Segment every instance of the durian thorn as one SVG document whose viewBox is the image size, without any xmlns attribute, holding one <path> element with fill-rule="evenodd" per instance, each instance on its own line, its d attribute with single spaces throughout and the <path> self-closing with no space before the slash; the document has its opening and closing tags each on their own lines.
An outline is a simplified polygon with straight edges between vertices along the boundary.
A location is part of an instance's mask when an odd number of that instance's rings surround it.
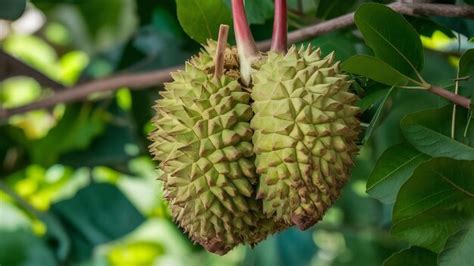
<svg viewBox="0 0 474 266">
<path fill-rule="evenodd" d="M 225 52 L 227 44 L 229 28 L 229 26 L 224 24 L 221 24 L 219 30 L 217 45 L 216 54 L 215 53 L 214 64 L 215 67 L 214 72 L 214 77 L 218 79 L 220 79 L 223 74 L 224 70 L 224 66 Z"/>
<path fill-rule="evenodd" d="M 288 26 L 287 25 L 287 0 L 275 0 L 275 7 L 274 18 L 273 31 L 271 47 L 271 51 L 279 53 L 283 53 L 283 54 L 287 52 L 287 35 L 288 35 L 287 31 Z"/>
<path fill-rule="evenodd" d="M 247 21 L 245 9 L 243 0 L 232 0 L 232 8 L 234 28 L 237 45 L 238 52 L 240 60 L 240 66 L 242 81 L 245 85 L 249 85 L 251 80 L 252 68 L 253 62 L 259 59 L 259 52 L 250 29 L 249 25 Z"/>
</svg>

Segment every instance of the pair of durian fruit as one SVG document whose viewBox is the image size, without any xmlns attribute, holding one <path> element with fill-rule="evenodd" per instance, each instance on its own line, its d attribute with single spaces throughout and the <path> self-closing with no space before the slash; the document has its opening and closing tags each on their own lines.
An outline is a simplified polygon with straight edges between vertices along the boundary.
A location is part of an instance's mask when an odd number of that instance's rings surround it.
<svg viewBox="0 0 474 266">
<path fill-rule="evenodd" d="M 358 97 L 349 91 L 351 84 L 347 75 L 342 74 L 332 53 L 322 58 L 320 49 L 291 47 L 287 52 L 286 0 L 276 0 L 272 49 L 266 53 L 258 52 L 246 19 L 243 0 L 232 0 L 232 5 L 237 48 L 227 46 L 227 26 L 221 26 L 218 42 L 209 41 L 198 55 L 186 62 L 185 69 L 171 74 L 173 81 L 166 84 L 155 107 L 157 114 L 153 122 L 156 128 L 150 137 L 153 143 L 149 148 L 163 171 L 164 195 L 169 202 L 173 218 L 192 240 L 215 254 L 224 254 L 241 243 L 255 245 L 269 235 L 294 225 L 304 230 L 315 224 L 338 197 L 341 189 L 349 177 L 354 155 L 359 151 L 356 144 L 359 130 L 358 109 L 354 105 Z"/>
</svg>

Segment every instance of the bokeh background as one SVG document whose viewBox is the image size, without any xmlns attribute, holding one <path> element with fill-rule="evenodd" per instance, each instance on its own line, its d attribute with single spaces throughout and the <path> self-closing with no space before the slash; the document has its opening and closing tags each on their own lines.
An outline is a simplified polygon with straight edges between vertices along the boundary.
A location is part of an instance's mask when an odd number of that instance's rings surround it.
<svg viewBox="0 0 474 266">
<path fill-rule="evenodd" d="M 158 96 L 159 86 L 138 90 L 124 87 L 112 92 L 92 94 L 86 101 L 17 115 L 0 122 L 0 264 L 4 266 L 25 265 L 39 266 L 60 265 L 102 266 L 165 265 L 216 265 L 310 265 L 314 266 L 337 265 L 379 265 L 394 252 L 408 245 L 390 236 L 390 221 L 392 206 L 384 205 L 366 195 L 366 181 L 376 161 L 386 148 L 403 140 L 398 123 L 405 114 L 426 108 L 438 106 L 440 99 L 422 92 L 401 91 L 394 93 L 390 99 L 381 101 L 389 89 L 380 85 L 361 82 L 360 90 L 366 97 L 359 104 L 365 110 L 362 120 L 367 125 L 375 116 L 378 122 L 371 126 L 372 139 L 362 147 L 350 181 L 344 189 L 341 197 L 319 224 L 304 232 L 292 228 L 273 236 L 254 248 L 241 246 L 224 256 L 213 255 L 192 244 L 170 218 L 167 204 L 162 198 L 162 185 L 156 179 L 160 174 L 147 151 L 147 135 L 151 130 L 152 104 Z M 184 32 L 178 20 L 175 0 L 31 0 L 23 16 L 14 21 L 0 21 L 1 66 L 13 56 L 65 87 L 117 73 L 130 73 L 164 68 L 179 65 L 200 49 L 200 45 Z M 460 35 L 460 43 L 450 31 L 443 31 L 442 24 L 457 23 L 460 30 L 474 32 L 472 22 L 460 19 L 453 21 L 438 19 L 439 25 L 430 27 L 422 21 L 410 19 L 421 35 L 426 53 L 426 61 L 423 76 L 436 84 L 450 82 L 455 77 L 457 61 L 461 52 L 473 45 Z M 5 108 L 20 106 L 51 94 L 54 88 L 43 85 L 25 73 L 21 75 L 4 72 L 0 74 L 0 107 Z M 325 1 L 290 1 L 290 28 L 295 29 L 352 11 L 362 2 L 357 0 Z M 335 50 L 338 59 L 343 60 L 354 54 L 369 52 L 360 35 L 353 27 L 307 41 L 322 48 L 325 54 Z M 272 0 L 249 2 L 249 17 L 256 40 L 265 40 L 271 36 L 273 9 Z"/>
</svg>

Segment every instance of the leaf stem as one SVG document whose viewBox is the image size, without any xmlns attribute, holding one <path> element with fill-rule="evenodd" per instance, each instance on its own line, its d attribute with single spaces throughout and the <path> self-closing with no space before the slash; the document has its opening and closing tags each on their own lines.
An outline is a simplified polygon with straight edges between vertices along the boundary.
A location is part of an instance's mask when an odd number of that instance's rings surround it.
<svg viewBox="0 0 474 266">
<path fill-rule="evenodd" d="M 234 28 L 240 62 L 241 74 L 242 80 L 245 85 L 249 85 L 251 78 L 251 66 L 253 62 L 259 58 L 259 53 L 248 23 L 247 20 L 243 0 L 232 0 L 232 8 Z"/>
<path fill-rule="evenodd" d="M 271 51 L 274 51 L 278 53 L 286 53 L 287 49 L 288 29 L 287 22 L 287 0 L 275 0 L 275 9 L 274 18 L 273 31 L 271 47 Z"/>
<path fill-rule="evenodd" d="M 215 53 L 214 64 L 215 68 L 214 71 L 214 75 L 218 80 L 223 74 L 224 70 L 224 66 L 225 52 L 227 44 L 229 28 L 229 26 L 224 24 L 221 24 L 219 30 L 217 45 L 216 54 Z"/>
</svg>

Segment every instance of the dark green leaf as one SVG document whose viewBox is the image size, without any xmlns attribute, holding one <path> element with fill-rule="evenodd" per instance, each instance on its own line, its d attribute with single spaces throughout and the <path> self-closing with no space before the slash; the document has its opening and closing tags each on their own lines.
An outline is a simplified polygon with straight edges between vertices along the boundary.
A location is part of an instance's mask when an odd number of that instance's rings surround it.
<svg viewBox="0 0 474 266">
<path fill-rule="evenodd" d="M 144 218 L 123 194 L 114 186 L 106 184 L 92 184 L 78 192 L 74 198 L 57 203 L 53 205 L 52 209 L 62 222 L 68 225 L 67 229 L 72 241 L 72 257 L 76 260 L 88 258 L 91 254 L 93 247 L 100 244 L 106 243 L 119 238 L 133 230 L 144 221 Z"/>
<path fill-rule="evenodd" d="M 474 265 L 474 258 L 472 253 L 474 246 L 474 225 L 471 224 L 469 227 L 461 230 L 450 237 L 449 238 L 444 249 L 439 256 L 439 260 L 440 266 L 448 266 L 452 265 L 461 266 L 470 266 Z"/>
<path fill-rule="evenodd" d="M 374 52 L 376 57 L 381 59 L 403 74 L 413 78 L 417 78 L 416 72 L 422 68 L 424 57 L 421 41 L 418 34 L 414 28 L 406 21 L 404 17 L 384 5 L 373 3 L 369 3 L 361 6 L 355 14 L 355 22 L 357 26 L 362 33 L 367 44 Z"/>
<path fill-rule="evenodd" d="M 462 211 L 450 210 L 445 208 L 427 211 L 421 215 L 408 218 L 394 224 L 391 230 L 392 235 L 413 245 L 423 247 L 437 253 L 441 251 L 450 235 L 456 232 L 470 220 Z M 474 204 L 473 200 L 464 204 Z"/>
<path fill-rule="evenodd" d="M 245 6 L 249 25 L 250 24 L 264 24 L 268 19 L 273 18 L 274 10 L 273 0 L 261 0 L 257 1 L 251 0 L 245 0 Z"/>
<path fill-rule="evenodd" d="M 471 126 L 466 137 L 462 136 L 467 122 L 466 110 L 458 110 L 458 114 L 456 118 L 456 135 L 454 140 L 450 136 L 451 117 L 452 107 L 448 105 L 442 108 L 423 111 L 411 114 L 404 117 L 401 122 L 401 127 L 404 134 L 408 141 L 416 148 L 422 152 L 434 157 L 450 157 L 454 159 L 465 160 L 474 160 L 474 128 Z"/>
<path fill-rule="evenodd" d="M 361 112 L 364 112 L 369 109 L 382 99 L 388 93 L 390 89 L 381 89 L 373 92 L 360 99 L 357 104 L 357 105 L 361 110 Z"/>
<path fill-rule="evenodd" d="M 2 0 L 1 4 L 0 13 L 0 19 L 13 20 L 14 20 L 20 17 L 23 13 L 25 9 L 26 5 L 26 0 Z"/>
<path fill-rule="evenodd" d="M 323 54 L 328 54 L 334 51 L 337 60 L 345 60 L 357 53 L 355 46 L 355 41 L 351 35 L 344 34 L 340 32 L 333 32 L 335 33 L 330 33 L 314 39 L 310 43 L 316 47 L 318 47 L 322 50 Z"/>
<path fill-rule="evenodd" d="M 392 87 L 387 93 L 383 99 L 380 103 L 375 114 L 370 123 L 365 133 L 364 139 L 363 142 L 365 143 L 369 140 L 373 133 L 373 132 L 378 125 L 380 121 L 379 120 L 384 109 L 386 103 L 390 97 L 394 89 L 394 87 Z"/>
<path fill-rule="evenodd" d="M 52 253 L 47 247 L 43 241 L 28 231 L 21 230 L 17 231 L 0 231 L 0 265 L 11 266 L 17 266 L 52 265 L 50 266 L 58 265 Z"/>
<path fill-rule="evenodd" d="M 389 65 L 383 61 L 377 58 L 371 56 L 363 55 L 356 55 L 343 62 L 342 67 L 343 70 L 348 72 L 366 77 L 378 82 L 391 86 L 404 86 L 410 83 L 410 78 L 406 76 Z"/>
<path fill-rule="evenodd" d="M 31 149 L 33 161 L 40 164 L 49 165 L 57 161 L 60 155 L 70 151 L 86 149 L 95 137 L 104 131 L 104 122 L 102 117 L 103 111 L 94 109 L 91 105 L 74 105 L 68 107 L 59 123 L 43 138 L 33 144 Z"/>
<path fill-rule="evenodd" d="M 474 164 L 469 161 L 458 161 L 446 158 L 437 158 L 423 164 L 416 169 L 413 175 L 401 188 L 398 194 L 393 213 L 393 223 L 392 234 L 409 242 L 414 245 L 422 246 L 436 252 L 440 251 L 448 237 L 466 222 L 466 215 L 463 214 L 465 208 L 474 204 Z"/>
<path fill-rule="evenodd" d="M 232 21 L 231 17 L 231 13 L 228 7 L 223 0 L 208 0 L 204 1 L 196 0 L 176 0 L 178 18 L 182 27 L 190 37 L 200 43 L 205 43 L 207 39 L 217 39 L 218 32 L 220 24 L 224 24 L 231 25 Z"/>
<path fill-rule="evenodd" d="M 458 161 L 446 158 L 437 158 L 425 163 L 416 169 L 413 175 L 402 187 L 398 195 L 393 214 L 394 221 L 398 221 L 421 213 L 428 210 L 441 206 L 447 207 L 466 199 L 474 199 L 474 164 L 469 161 Z"/>
<path fill-rule="evenodd" d="M 414 246 L 394 254 L 390 257 L 384 262 L 383 266 L 422 266 L 420 265 L 427 266 L 433 266 L 437 265 L 437 254 L 425 249 Z"/>
<path fill-rule="evenodd" d="M 397 194 L 400 188 L 411 176 L 416 168 L 422 163 L 430 159 L 430 157 L 420 152 L 410 145 L 405 143 L 399 145 L 393 146 L 384 152 L 378 161 L 374 169 L 368 179 L 367 186 L 367 190 L 368 194 L 384 203 L 389 204 L 395 202 Z"/>
<path fill-rule="evenodd" d="M 474 49 L 468 49 L 461 57 L 459 63 L 459 77 L 465 77 L 469 76 L 470 77 L 474 76 Z"/>
<path fill-rule="evenodd" d="M 319 3 L 317 11 L 317 17 L 323 19 L 328 19 L 336 17 L 344 14 L 351 10 L 358 1 L 356 0 L 319 0 Z"/>
</svg>

